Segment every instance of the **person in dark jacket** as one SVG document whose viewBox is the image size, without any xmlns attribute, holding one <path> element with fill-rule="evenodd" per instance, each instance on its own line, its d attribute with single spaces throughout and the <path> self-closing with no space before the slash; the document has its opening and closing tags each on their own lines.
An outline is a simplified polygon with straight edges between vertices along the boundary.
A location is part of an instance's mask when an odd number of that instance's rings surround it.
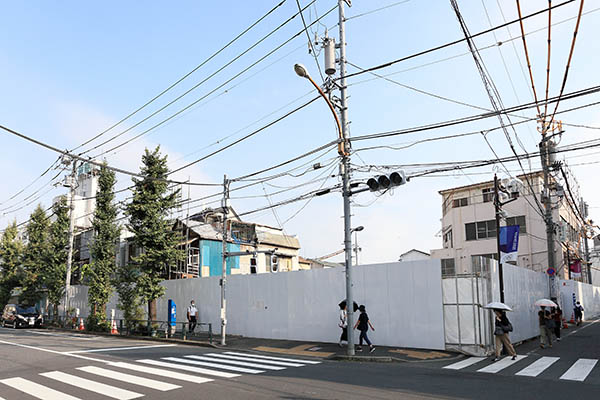
<svg viewBox="0 0 600 400">
<path fill-rule="evenodd" d="M 552 314 L 554 322 L 554 332 L 557 342 L 561 340 L 560 334 L 561 335 L 562 313 L 562 309 L 561 311 L 560 307 L 557 307 L 552 309 Z"/>
<path fill-rule="evenodd" d="M 367 334 L 369 327 L 374 331 L 374 328 L 370 321 L 368 316 L 366 312 L 366 309 L 364 305 L 360 305 L 359 309 L 360 315 L 357 321 L 354 326 L 354 329 L 358 329 L 360 331 L 358 351 L 362 351 L 363 340 L 368 344 L 371 352 L 373 352 L 375 349 L 368 337 Z"/>
<path fill-rule="evenodd" d="M 509 321 L 507 317 L 505 312 L 501 310 L 494 310 L 495 316 L 495 328 L 494 332 L 495 340 L 495 357 L 493 361 L 498 361 L 502 350 L 502 346 L 504 346 L 509 354 L 512 358 L 512 360 L 516 360 L 516 353 L 510 341 L 509 337 L 508 332 L 512 330 L 512 326 Z"/>
</svg>

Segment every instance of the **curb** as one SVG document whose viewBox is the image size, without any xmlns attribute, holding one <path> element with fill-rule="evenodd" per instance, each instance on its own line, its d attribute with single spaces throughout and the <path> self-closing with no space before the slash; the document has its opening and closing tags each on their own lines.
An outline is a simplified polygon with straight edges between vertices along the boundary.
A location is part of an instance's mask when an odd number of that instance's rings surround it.
<svg viewBox="0 0 600 400">
<path fill-rule="evenodd" d="M 355 356 L 339 355 L 334 355 L 326 359 L 330 360 L 341 361 L 362 362 L 369 362 L 386 363 L 397 362 L 398 360 L 392 357 L 386 356 Z"/>
<path fill-rule="evenodd" d="M 172 343 L 201 347 L 220 348 L 213 344 L 206 342 L 185 340 L 172 338 L 171 339 L 154 337 L 140 336 L 113 335 L 109 333 L 103 332 L 77 331 L 70 329 L 65 329 L 57 328 L 51 327 L 53 328 L 45 328 L 45 330 L 52 331 L 73 333 L 90 335 L 101 336 L 111 338 L 117 338 L 133 340 L 141 340 L 157 342 Z"/>
</svg>

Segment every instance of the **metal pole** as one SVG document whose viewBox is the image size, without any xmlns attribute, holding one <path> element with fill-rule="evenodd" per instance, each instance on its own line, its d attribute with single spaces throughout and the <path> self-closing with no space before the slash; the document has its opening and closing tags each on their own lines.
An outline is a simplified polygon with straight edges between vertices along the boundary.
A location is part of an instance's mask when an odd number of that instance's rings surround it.
<svg viewBox="0 0 600 400">
<path fill-rule="evenodd" d="M 547 129 L 548 127 L 544 119 L 542 121 L 542 140 L 540 144 L 540 152 L 543 171 L 544 185 L 544 192 L 543 201 L 545 208 L 545 215 L 544 217 L 546 225 L 548 269 L 549 267 L 557 271 L 556 267 L 554 247 L 554 226 L 552 212 L 552 208 L 550 192 L 549 162 L 548 145 Z M 550 298 L 556 298 L 555 280 L 554 275 L 550 275 Z"/>
<path fill-rule="evenodd" d="M 190 252 L 189 235 L 190 231 L 189 228 L 189 222 L 190 202 L 191 198 L 190 195 L 190 191 L 191 185 L 188 184 L 188 198 L 186 218 L 186 241 L 185 250 L 186 254 L 185 269 L 186 276 L 189 275 L 190 257 Z M 188 183 L 191 182 L 191 177 L 188 177 Z"/>
<path fill-rule="evenodd" d="M 498 265 L 499 285 L 500 295 L 500 302 L 504 303 L 504 292 L 503 269 L 503 265 L 501 261 L 500 238 L 500 212 L 499 185 L 499 181 L 496 174 L 494 176 L 494 200 L 495 212 L 496 230 L 496 234 Z"/>
<path fill-rule="evenodd" d="M 69 293 L 71 276 L 74 240 L 74 227 L 75 223 L 74 212 L 74 198 L 76 186 L 76 171 L 77 163 L 74 158 L 72 161 L 72 168 L 69 195 L 69 225 L 68 238 L 69 236 L 65 282 L 65 312 L 64 316 L 66 321 L 69 307 Z"/>
<path fill-rule="evenodd" d="M 347 355 L 354 356 L 355 352 L 353 331 L 354 319 L 354 311 L 353 307 L 354 301 L 353 294 L 352 261 L 351 226 L 350 185 L 350 148 L 348 128 L 346 81 L 346 46 L 345 29 L 344 0 L 338 0 L 339 20 L 339 43 L 340 89 L 340 119 L 344 144 L 344 154 L 342 157 L 341 171 L 342 175 L 343 191 L 344 223 L 344 234 L 346 293 L 348 328 L 348 340 Z"/>
<path fill-rule="evenodd" d="M 221 345 L 226 346 L 226 326 L 227 322 L 226 315 L 226 296 L 227 256 L 227 219 L 229 208 L 228 202 L 229 198 L 229 182 L 226 175 L 224 175 L 223 187 L 223 200 L 222 204 L 223 216 L 222 241 L 222 267 L 221 290 Z"/>
</svg>

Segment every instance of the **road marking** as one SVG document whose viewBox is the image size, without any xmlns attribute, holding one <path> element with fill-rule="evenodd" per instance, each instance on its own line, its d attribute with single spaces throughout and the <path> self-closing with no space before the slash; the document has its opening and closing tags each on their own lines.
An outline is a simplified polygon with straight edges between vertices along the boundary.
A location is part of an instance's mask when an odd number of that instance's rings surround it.
<svg viewBox="0 0 600 400">
<path fill-rule="evenodd" d="M 466 359 L 452 364 L 444 367 L 442 368 L 446 369 L 459 370 L 475 364 L 481 361 L 487 359 L 484 357 L 470 357 Z"/>
<path fill-rule="evenodd" d="M 80 400 L 80 399 L 55 390 L 36 383 L 19 377 L 0 380 L 0 382 L 27 394 L 42 400 Z"/>
<path fill-rule="evenodd" d="M 212 379 L 205 378 L 187 374 L 156 368 L 138 365 L 122 362 L 113 362 L 108 365 L 116 367 L 123 368 L 154 375 L 158 375 L 162 377 L 170 378 L 194 383 L 200 384 L 213 381 Z"/>
<path fill-rule="evenodd" d="M 259 368 L 265 370 L 282 370 L 287 369 L 284 367 L 276 366 L 260 364 L 246 362 L 234 360 L 230 360 L 201 356 L 191 355 L 193 356 L 185 356 L 185 357 L 212 362 L 216 365 L 229 364 L 238 365 L 244 367 Z"/>
<path fill-rule="evenodd" d="M 110 363 L 110 361 L 99 359 L 73 354 L 62 352 L 57 351 L 34 346 L 0 340 L 0 344 L 6 344 L 35 350 L 47 352 L 54 354 L 58 354 L 60 355 L 73 357 L 86 360 L 91 361 L 106 363 Z"/>
<path fill-rule="evenodd" d="M 82 353 L 97 352 L 117 351 L 126 350 L 130 350 L 145 349 L 152 348 L 169 347 L 178 346 L 175 344 L 164 344 L 162 345 L 157 345 L 137 346 L 129 347 L 107 348 L 83 350 L 67 352 L 65 353 L 70 354 Z"/>
<path fill-rule="evenodd" d="M 515 360 L 512 360 L 512 357 L 508 356 L 488 366 L 478 370 L 477 372 L 490 373 L 496 373 L 514 364 L 527 357 L 528 356 L 518 355 Z"/>
<path fill-rule="evenodd" d="M 195 361 L 191 360 L 173 357 L 166 357 L 165 360 L 180 362 L 191 364 L 217 368 L 227 370 L 239 372 L 243 373 L 256 374 L 266 372 L 263 370 L 259 370 L 247 368 L 238 367 L 227 365 L 218 364 L 210 362 Z M 196 358 L 203 359 L 203 357 L 198 357 Z M 215 361 L 216 360 L 208 359 L 211 361 Z M 190 357 L 189 355 L 185 357 Z M 193 356 L 195 358 L 197 357 Z"/>
<path fill-rule="evenodd" d="M 208 375 L 216 376 L 224 378 L 229 378 L 238 377 L 241 375 L 231 373 L 216 371 L 185 365 L 164 362 L 156 360 L 146 359 L 137 360 L 137 362 L 169 368 L 185 370 L 191 372 Z"/>
<path fill-rule="evenodd" d="M 212 353 L 207 355 L 209 356 L 233 360 L 243 360 L 253 362 L 263 363 L 276 365 L 280 366 L 291 367 L 300 367 L 304 366 L 304 364 L 285 362 L 270 360 L 261 359 L 250 357 L 245 357 L 222 354 L 216 353 Z M 250 366 L 259 366 L 257 365 L 247 365 Z M 224 359 L 223 362 L 227 362 Z M 266 369 L 272 369 L 271 367 Z M 278 369 L 284 369 L 283 367 Z M 244 364 L 239 364 L 242 365 Z"/>
<path fill-rule="evenodd" d="M 161 391 L 167 391 L 176 389 L 182 387 L 177 385 L 141 377 L 129 374 L 92 366 L 88 366 L 86 367 L 79 367 L 78 370 L 112 379 L 146 387 Z"/>
<path fill-rule="evenodd" d="M 275 353 L 287 354 L 299 356 L 318 357 L 327 357 L 332 355 L 336 353 L 330 352 L 324 352 L 308 351 L 309 348 L 314 347 L 314 344 L 304 345 L 296 346 L 292 348 L 281 348 L 261 346 L 254 348 L 254 350 Z"/>
<path fill-rule="evenodd" d="M 67 384 L 104 395 L 119 400 L 129 400 L 145 396 L 142 394 L 138 393 L 101 383 L 58 371 L 51 371 L 53 372 L 42 373 L 39 375 Z"/>
<path fill-rule="evenodd" d="M 560 359 L 558 357 L 542 357 L 537 360 L 532 364 L 516 373 L 515 375 L 521 376 L 536 377 L 553 364 Z"/>
<path fill-rule="evenodd" d="M 574 363 L 559 379 L 563 380 L 584 381 L 595 366 L 598 361 L 597 359 L 587 359 L 581 358 Z"/>
<path fill-rule="evenodd" d="M 251 354 L 235 352 L 226 352 L 225 354 L 237 355 L 246 357 L 261 358 L 259 359 L 271 360 L 293 362 L 301 363 L 306 364 L 319 364 L 322 362 L 318 361 L 306 360 L 294 359 L 275 357 L 266 356 Z"/>
<path fill-rule="evenodd" d="M 31 330 L 26 330 L 25 332 L 37 334 L 42 335 L 53 336 L 67 338 L 75 338 L 83 340 L 91 340 L 98 339 L 98 336 L 69 334 L 71 333 L 62 334 L 47 332 Z"/>
</svg>

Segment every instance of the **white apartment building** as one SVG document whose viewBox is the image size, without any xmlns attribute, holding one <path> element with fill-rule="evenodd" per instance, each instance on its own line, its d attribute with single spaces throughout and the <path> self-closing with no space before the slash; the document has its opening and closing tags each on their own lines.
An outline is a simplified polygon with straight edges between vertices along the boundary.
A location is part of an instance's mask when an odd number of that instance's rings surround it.
<svg viewBox="0 0 600 400">
<path fill-rule="evenodd" d="M 442 269 L 444 274 L 449 275 L 477 272 L 479 267 L 477 260 L 481 256 L 497 259 L 497 232 L 493 199 L 494 194 L 493 180 L 475 184 L 443 190 L 439 192 L 442 197 L 442 233 L 443 248 L 431 250 L 431 256 L 442 260 Z M 535 199 L 541 203 L 540 196 L 543 190 L 543 175 L 541 171 L 517 177 L 526 184 L 521 192 L 510 194 L 514 201 L 503 206 L 506 216 L 501 222 L 501 226 L 508 225 L 519 225 L 520 229 L 517 265 L 537 271 L 546 271 L 548 267 L 547 256 L 546 226 Z M 553 211 L 553 219 L 556 225 L 555 244 L 555 257 L 558 276 L 565 278 L 569 276 L 568 262 L 574 258 L 583 256 L 583 244 L 582 225 L 567 201 L 568 192 L 559 183 L 552 192 L 552 201 L 556 205 Z M 580 203 L 576 182 L 571 182 L 570 187 L 577 204 Z M 581 279 L 587 281 L 587 271 L 583 270 Z M 527 178 L 531 185 L 532 191 L 529 186 Z"/>
</svg>

